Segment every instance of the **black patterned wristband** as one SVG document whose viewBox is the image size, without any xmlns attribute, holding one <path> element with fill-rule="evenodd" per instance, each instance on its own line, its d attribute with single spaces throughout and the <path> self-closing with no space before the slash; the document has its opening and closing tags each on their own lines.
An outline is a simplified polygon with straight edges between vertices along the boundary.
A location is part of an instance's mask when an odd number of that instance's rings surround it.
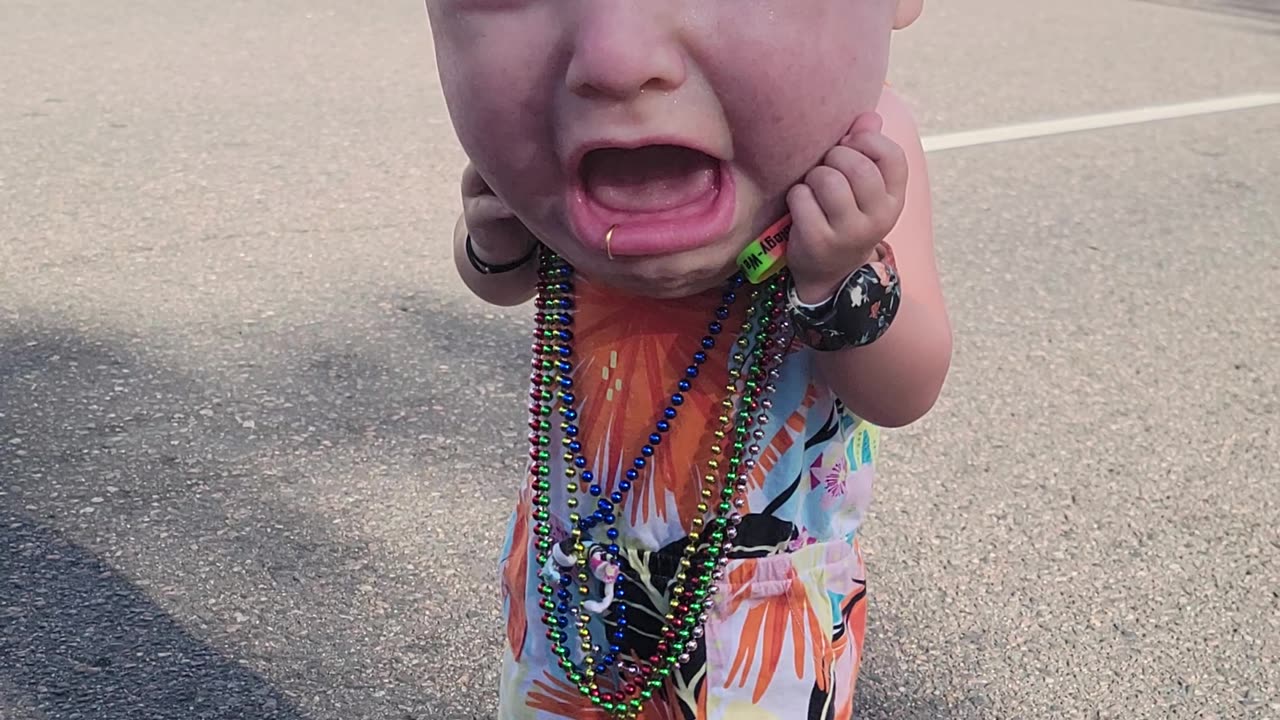
<svg viewBox="0 0 1280 720">
<path fill-rule="evenodd" d="M 536 242 L 525 256 L 513 262 L 504 264 L 492 264 L 484 262 L 475 254 L 470 234 L 468 233 L 464 242 L 465 250 L 469 261 L 474 269 L 480 273 L 486 275 L 500 274 L 513 271 L 529 263 L 537 254 L 540 244 Z"/>
<path fill-rule="evenodd" d="M 882 259 L 864 265 L 849 275 L 831 299 L 816 306 L 805 306 L 798 301 L 793 285 L 789 290 L 790 317 L 799 339 L 806 345 L 816 350 L 827 352 L 869 345 L 879 339 L 887 330 L 896 315 L 901 300 L 901 288 L 891 249 L 886 246 Z"/>
</svg>

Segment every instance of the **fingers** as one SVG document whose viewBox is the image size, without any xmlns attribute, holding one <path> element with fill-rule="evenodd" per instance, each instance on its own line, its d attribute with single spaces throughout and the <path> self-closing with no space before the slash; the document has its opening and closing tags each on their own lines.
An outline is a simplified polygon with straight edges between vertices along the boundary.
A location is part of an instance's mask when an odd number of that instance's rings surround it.
<svg viewBox="0 0 1280 720">
<path fill-rule="evenodd" d="M 508 206 L 494 195 L 490 194 L 465 198 L 463 204 L 464 212 L 471 223 L 482 221 L 514 219 L 515 215 Z"/>
<path fill-rule="evenodd" d="M 877 113 L 872 112 L 868 113 L 864 113 L 856 118 L 847 135 L 852 135 L 862 133 L 880 133 L 883 129 L 883 118 Z"/>
<path fill-rule="evenodd" d="M 855 220 L 858 210 L 851 181 L 842 168 L 834 166 L 828 162 L 813 169 L 804 178 L 803 186 L 808 188 L 828 223 L 834 228 L 844 227 Z"/>
<path fill-rule="evenodd" d="M 814 192 L 809 185 L 802 183 L 792 187 L 787 196 L 787 202 L 792 219 L 793 229 L 793 239 L 803 238 L 803 242 L 824 245 L 831 243 L 835 237 L 835 233 L 828 220 L 826 213 L 820 205 Z"/>
<path fill-rule="evenodd" d="M 885 190 L 889 195 L 900 201 L 905 195 L 908 179 L 908 164 L 905 151 L 885 135 L 877 131 L 871 132 L 850 133 L 839 147 L 844 147 L 852 150 L 872 161 L 877 168 Z"/>
<path fill-rule="evenodd" d="M 872 255 L 876 246 L 893 230 L 903 210 L 908 172 L 906 153 L 883 133 L 883 120 L 876 113 L 867 113 L 856 119 L 847 135 L 824 155 L 821 162 L 788 192 L 787 201 L 793 224 L 793 234 L 787 251 L 794 281 L 816 297 L 846 276 L 849 270 Z"/>
<path fill-rule="evenodd" d="M 468 163 L 462 172 L 461 189 L 464 211 L 470 223 L 475 223 L 483 221 L 514 219 L 514 214 L 496 194 L 471 163 Z"/>
<path fill-rule="evenodd" d="M 468 162 L 463 171 L 461 181 L 461 189 L 464 198 L 468 198 L 483 195 L 491 195 L 492 191 L 488 184 L 483 178 L 472 164 Z"/>
<path fill-rule="evenodd" d="M 874 160 L 856 149 L 843 145 L 838 145 L 826 154 L 823 165 L 819 169 L 825 168 L 834 172 L 844 183 L 845 191 L 853 202 L 853 209 L 865 214 L 871 214 L 879 208 L 887 192 L 886 185 L 881 169 Z M 823 171 L 823 175 L 832 174 Z"/>
<path fill-rule="evenodd" d="M 864 132 L 848 139 L 848 145 L 837 145 L 824 156 L 823 163 L 809 172 L 788 198 L 788 202 L 800 205 L 800 214 L 807 217 L 806 229 L 812 238 L 851 238 L 888 230 L 900 212 L 905 191 L 906 165 L 905 155 L 888 138 Z"/>
</svg>

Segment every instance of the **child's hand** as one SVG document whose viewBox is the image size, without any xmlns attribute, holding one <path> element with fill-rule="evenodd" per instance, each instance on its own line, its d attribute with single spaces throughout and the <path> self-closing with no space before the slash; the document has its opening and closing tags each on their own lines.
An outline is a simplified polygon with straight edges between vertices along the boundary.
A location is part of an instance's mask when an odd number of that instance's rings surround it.
<svg viewBox="0 0 1280 720">
<path fill-rule="evenodd" d="M 538 241 L 496 195 L 472 165 L 468 163 L 463 173 L 461 184 L 464 220 L 475 254 L 482 261 L 491 265 L 502 265 L 514 262 L 528 255 Z"/>
<path fill-rule="evenodd" d="M 793 225 L 787 251 L 787 261 L 798 297 L 802 302 L 813 303 L 828 299 L 850 273 L 871 259 L 876 247 L 896 225 L 904 205 L 908 174 L 907 157 L 900 147 L 882 133 L 883 121 L 879 114 L 869 113 L 858 117 L 848 133 L 801 182 L 793 187 L 787 197 Z"/>
</svg>

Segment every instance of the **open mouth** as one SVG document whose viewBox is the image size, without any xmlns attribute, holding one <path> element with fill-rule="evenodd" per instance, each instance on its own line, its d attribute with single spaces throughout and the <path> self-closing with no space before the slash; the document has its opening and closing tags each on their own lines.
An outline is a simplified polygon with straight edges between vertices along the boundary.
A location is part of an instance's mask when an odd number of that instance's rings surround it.
<svg viewBox="0 0 1280 720">
<path fill-rule="evenodd" d="M 603 208 L 624 213 L 645 214 L 659 214 L 675 211 L 697 204 L 715 192 L 719 187 L 720 162 L 705 153 L 689 148 L 672 145 L 652 145 L 633 149 L 606 148 L 592 151 L 583 158 L 580 173 L 583 190 L 589 198 Z"/>
<path fill-rule="evenodd" d="M 697 149 L 673 144 L 652 144 L 634 148 L 598 148 L 585 154 L 578 166 L 577 180 L 569 206 L 570 220 L 583 243 L 612 255 L 647 255 L 668 253 L 698 247 L 712 242 L 728 231 L 732 223 L 735 202 L 732 177 L 723 161 Z M 606 248 L 604 240 L 607 233 L 611 240 Z"/>
</svg>

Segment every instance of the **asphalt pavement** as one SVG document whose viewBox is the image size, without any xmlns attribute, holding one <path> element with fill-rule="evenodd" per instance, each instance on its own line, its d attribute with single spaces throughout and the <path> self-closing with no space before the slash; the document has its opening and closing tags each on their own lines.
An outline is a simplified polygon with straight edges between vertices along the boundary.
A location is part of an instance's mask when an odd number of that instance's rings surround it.
<svg viewBox="0 0 1280 720">
<path fill-rule="evenodd" d="M 448 267 L 461 157 L 440 97 L 422 3 L 250 2 L 5 0 L 0 14 L 0 720 L 467 720 L 493 717 L 501 626 L 493 568 L 512 491 L 521 480 L 527 308 L 490 309 L 469 298 Z M 1263 107 L 939 152 L 930 156 L 940 258 L 958 336 L 954 368 L 940 405 L 921 424 L 885 435 L 885 466 L 865 534 L 871 583 L 869 637 L 858 706 L 860 718 L 1280 718 L 1280 106 Z M 892 81 L 915 108 L 926 135 L 1280 90 L 1280 5 L 1271 0 L 929 2 L 922 22 L 897 38 Z"/>
</svg>

